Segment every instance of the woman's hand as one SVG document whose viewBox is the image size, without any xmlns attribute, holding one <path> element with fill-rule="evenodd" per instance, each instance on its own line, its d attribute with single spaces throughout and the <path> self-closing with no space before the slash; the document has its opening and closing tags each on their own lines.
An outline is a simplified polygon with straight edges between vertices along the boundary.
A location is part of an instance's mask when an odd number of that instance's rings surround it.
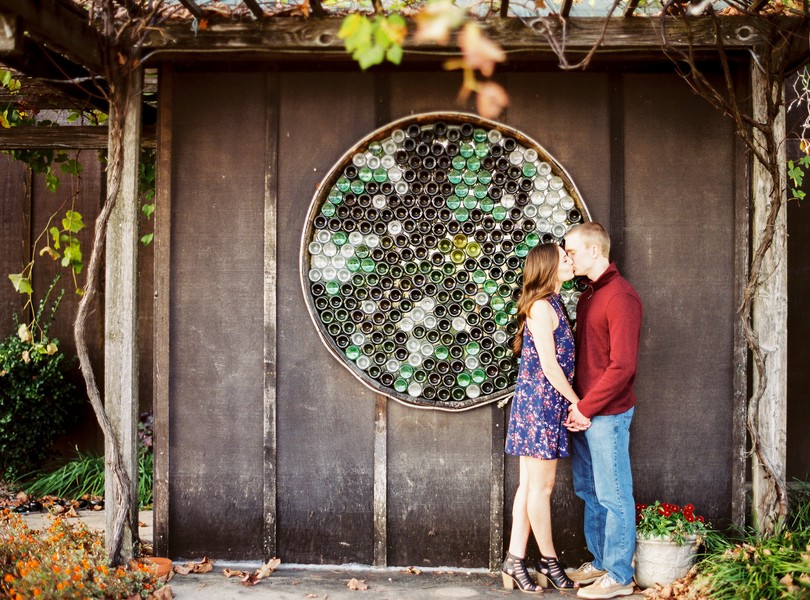
<svg viewBox="0 0 810 600">
<path fill-rule="evenodd" d="M 570 431 L 583 431 L 589 428 L 591 424 L 591 420 L 583 415 L 579 410 L 576 403 L 569 405 L 568 412 L 568 416 L 563 425 Z"/>
</svg>

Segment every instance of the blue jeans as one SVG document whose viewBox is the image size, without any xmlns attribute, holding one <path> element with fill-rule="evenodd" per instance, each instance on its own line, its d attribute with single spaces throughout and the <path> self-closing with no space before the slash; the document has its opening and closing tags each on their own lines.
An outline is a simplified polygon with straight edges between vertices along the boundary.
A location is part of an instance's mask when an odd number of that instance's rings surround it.
<svg viewBox="0 0 810 600">
<path fill-rule="evenodd" d="M 622 584 L 630 583 L 635 572 L 631 564 L 635 548 L 635 508 L 629 452 L 629 430 L 634 410 L 632 408 L 622 414 L 592 417 L 590 429 L 571 434 L 572 473 L 575 494 L 585 502 L 584 524 L 586 543 L 594 558 L 593 567 L 608 571 L 615 580 Z"/>
</svg>

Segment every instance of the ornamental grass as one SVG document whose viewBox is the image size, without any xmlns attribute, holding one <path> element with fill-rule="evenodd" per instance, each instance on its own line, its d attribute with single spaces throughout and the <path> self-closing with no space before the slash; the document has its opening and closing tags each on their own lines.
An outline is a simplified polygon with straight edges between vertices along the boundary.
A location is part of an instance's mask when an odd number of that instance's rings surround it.
<svg viewBox="0 0 810 600">
<path fill-rule="evenodd" d="M 121 600 L 135 597 L 144 599 L 164 597 L 160 590 L 163 586 L 151 568 L 136 560 L 125 567 L 110 567 L 102 534 L 89 530 L 83 523 L 72 524 L 63 518 L 55 517 L 46 531 L 31 530 L 19 515 L 3 510 L 0 514 L 0 598 L 13 600 L 48 599 L 91 599 Z"/>
<path fill-rule="evenodd" d="M 645 596 L 650 599 L 685 600 L 760 600 L 781 599 L 810 600 L 810 488 L 805 483 L 803 488 L 795 493 L 790 514 L 784 525 L 771 537 L 762 537 L 751 531 L 741 539 L 729 539 L 720 535 L 710 536 L 706 541 L 705 553 L 699 556 L 699 561 L 686 577 L 668 586 L 645 589 Z"/>
</svg>

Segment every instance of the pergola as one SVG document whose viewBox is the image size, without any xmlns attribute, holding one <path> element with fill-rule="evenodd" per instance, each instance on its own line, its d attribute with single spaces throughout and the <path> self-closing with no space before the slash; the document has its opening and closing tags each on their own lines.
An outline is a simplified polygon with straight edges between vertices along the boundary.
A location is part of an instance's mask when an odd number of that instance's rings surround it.
<svg viewBox="0 0 810 600">
<path fill-rule="evenodd" d="M 129 474 L 136 472 L 137 374 L 137 313 L 135 301 L 137 254 L 137 166 L 140 146 L 155 144 L 155 123 L 160 129 L 160 114 L 142 99 L 143 67 L 196 59 L 234 64 L 246 61 L 317 61 L 342 68 L 352 65 L 338 34 L 342 21 L 341 11 L 323 6 L 320 0 L 310 0 L 304 5 L 280 5 L 250 0 L 225 5 L 179 0 L 143 39 L 141 66 L 130 75 L 135 92 L 130 95 L 123 142 L 125 161 L 122 186 L 108 226 L 106 246 L 105 339 L 105 402 L 122 446 Z M 719 45 L 734 59 L 747 62 L 759 46 L 771 43 L 759 13 L 773 8 L 768 0 L 755 0 L 747 5 L 748 14 L 729 16 L 641 16 L 637 0 L 613 6 L 615 17 L 578 16 L 573 0 L 564 0 L 557 13 L 541 16 L 522 13 L 503 1 L 497 14 L 481 22 L 485 33 L 503 48 L 511 65 L 527 62 L 559 63 L 562 43 L 566 55 L 578 59 L 594 51 L 590 66 L 597 68 L 609 61 L 631 63 L 652 58 L 663 61 L 662 45 L 693 53 L 699 62 L 716 59 Z M 101 35 L 81 2 L 68 0 L 0 0 L 0 61 L 78 101 L 106 110 L 104 73 L 113 57 L 102 54 Z M 765 269 L 770 275 L 756 304 L 754 322 L 762 346 L 768 348 L 768 389 L 762 403 L 762 435 L 769 441 L 771 462 L 784 479 L 787 347 L 784 335 L 787 315 L 786 216 L 783 210 L 776 225 L 777 233 Z M 0 148 L 106 147 L 108 133 L 104 126 L 0 130 Z M 750 235 L 756 248 L 771 201 L 767 175 L 754 163 L 751 180 L 753 213 Z M 785 63 L 799 65 L 807 61 L 807 3 L 799 10 L 772 17 L 795 29 Z M 410 37 L 404 43 L 405 60 L 434 64 L 459 55 L 457 48 L 417 41 Z M 735 376 L 736 404 L 735 435 L 745 437 L 746 356 L 744 351 L 737 356 L 739 368 Z M 767 82 L 754 60 L 749 61 L 755 114 L 766 110 Z M 166 255 L 160 230 L 170 218 L 160 198 L 169 194 L 166 181 L 158 181 L 156 256 Z M 167 395 L 167 364 L 157 360 L 154 373 L 155 395 Z M 167 317 L 156 304 L 155 333 L 158 344 L 168 336 Z M 734 480 L 738 490 L 745 486 L 745 454 L 736 457 Z M 166 485 L 165 457 L 156 457 L 156 485 Z M 114 0 L 120 14 L 139 10 L 136 0 Z M 166 293 L 168 283 L 158 270 L 155 282 L 156 298 Z M 734 520 L 744 522 L 745 502 L 735 499 Z M 772 132 L 776 140 L 784 137 L 784 107 L 777 131 Z M 157 436 L 165 421 L 156 406 Z M 156 503 L 157 520 L 166 509 L 159 498 Z M 108 510 L 109 530 L 117 516 Z M 383 10 L 378 1 L 367 12 Z M 688 7 L 670 2 L 668 8 Z"/>
</svg>

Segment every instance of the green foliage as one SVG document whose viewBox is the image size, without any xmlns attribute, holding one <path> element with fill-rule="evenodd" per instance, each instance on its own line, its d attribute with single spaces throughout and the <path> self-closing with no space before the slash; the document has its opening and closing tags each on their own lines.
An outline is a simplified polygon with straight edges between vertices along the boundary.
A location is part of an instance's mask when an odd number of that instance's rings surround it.
<svg viewBox="0 0 810 600">
<path fill-rule="evenodd" d="M 695 507 L 691 504 L 687 504 L 682 507 L 664 502 L 656 501 L 651 505 L 637 504 L 636 509 L 636 530 L 638 535 L 645 538 L 660 538 L 673 541 L 680 545 L 684 544 L 691 536 L 704 536 L 710 531 L 703 516 L 694 514 Z"/>
<path fill-rule="evenodd" d="M 105 483 L 105 472 L 104 457 L 82 453 L 77 450 L 76 458 L 56 469 L 45 469 L 29 474 L 24 478 L 28 481 L 24 490 L 33 497 L 53 496 L 69 499 L 80 499 L 86 495 L 99 497 L 104 495 Z M 138 427 L 138 491 L 139 507 L 146 508 L 152 504 L 153 492 L 153 453 L 152 449 L 153 431 L 153 417 L 151 411 L 140 415 Z"/>
<path fill-rule="evenodd" d="M 156 154 L 154 150 L 150 149 L 145 149 L 141 152 L 139 164 L 139 191 L 141 199 L 141 210 L 147 220 L 151 219 L 156 207 L 155 200 L 156 186 Z M 140 240 L 142 244 L 148 245 L 152 242 L 154 234 L 151 232 L 141 236 Z"/>
<path fill-rule="evenodd" d="M 68 209 L 61 221 L 61 228 L 51 224 L 57 215 L 52 215 L 45 229 L 35 241 L 33 256 L 37 255 L 37 248 L 42 238 L 47 234 L 50 243 L 45 245 L 38 253 L 39 257 L 48 254 L 53 260 L 60 260 L 63 267 L 70 268 L 73 277 L 76 293 L 80 295 L 84 292 L 79 287 L 75 277 L 83 270 L 83 257 L 80 240 L 76 235 L 85 227 L 81 213 Z M 29 304 L 34 290 L 31 281 L 35 262 L 34 257 L 19 273 L 7 275 L 16 291 L 29 296 Z"/>
<path fill-rule="evenodd" d="M 77 160 L 70 158 L 67 150 L 47 149 L 30 150 L 26 149 L 16 149 L 3 152 L 28 164 L 34 173 L 45 175 L 46 188 L 51 191 L 56 191 L 60 185 L 59 173 L 76 176 L 81 173 L 82 166 Z M 59 125 L 48 120 L 37 120 L 35 110 L 27 110 L 23 103 L 10 102 L 4 105 L 0 105 L 0 126 L 7 128 L 22 126 L 27 127 L 51 127 Z M 13 77 L 9 70 L 0 69 L 0 84 L 7 89 L 12 97 L 21 91 L 21 82 Z M 101 122 L 100 111 L 72 111 L 68 117 L 68 121 L 75 120 L 81 116 L 87 116 L 91 122 Z"/>
<path fill-rule="evenodd" d="M 810 155 L 803 155 L 796 163 L 792 160 L 788 160 L 788 177 L 791 182 L 791 199 L 802 201 L 807 194 L 801 188 L 803 184 L 806 169 L 810 166 Z"/>
<path fill-rule="evenodd" d="M 739 544 L 726 539 L 716 539 L 698 564 L 697 575 L 690 589 L 701 597 L 723 600 L 761 600 L 783 598 L 810 598 L 810 488 L 805 484 L 794 500 L 786 526 L 771 537 L 763 538 L 751 532 Z"/>
<path fill-rule="evenodd" d="M 382 63 L 385 59 L 395 64 L 400 64 L 403 54 L 402 46 L 407 32 L 405 20 L 399 15 L 376 15 L 373 19 L 361 14 L 353 13 L 344 18 L 338 36 L 343 39 L 346 49 L 364 70 L 371 66 Z"/>
<path fill-rule="evenodd" d="M 30 474 L 25 478 L 31 478 L 24 488 L 27 494 L 34 497 L 53 496 L 69 499 L 79 499 L 85 496 L 103 497 L 105 486 L 105 470 L 104 457 L 77 451 L 76 458 L 54 470 L 44 470 Z M 138 492 L 139 506 L 144 509 L 152 504 L 153 470 L 153 453 L 142 447 L 138 454 Z"/>
<path fill-rule="evenodd" d="M 78 396 L 74 385 L 66 379 L 64 373 L 68 362 L 65 355 L 58 348 L 58 340 L 49 337 L 47 331 L 61 296 L 53 304 L 50 319 L 39 332 L 38 341 L 25 324 L 20 325 L 18 319 L 14 319 L 18 326 L 17 333 L 10 335 L 0 343 L 0 477 L 13 479 L 37 466 L 49 456 L 51 445 L 73 420 L 75 407 L 78 401 Z M 40 302 L 36 319 L 40 321 L 47 297 Z"/>
</svg>

